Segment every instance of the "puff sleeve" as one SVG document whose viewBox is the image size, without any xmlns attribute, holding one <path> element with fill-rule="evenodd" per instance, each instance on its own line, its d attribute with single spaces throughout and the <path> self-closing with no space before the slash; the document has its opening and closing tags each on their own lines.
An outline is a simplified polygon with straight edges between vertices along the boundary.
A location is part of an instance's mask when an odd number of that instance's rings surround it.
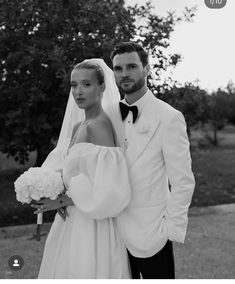
<svg viewBox="0 0 235 284">
<path fill-rule="evenodd" d="M 67 182 L 67 194 L 73 201 L 78 210 L 88 217 L 94 219 L 102 219 L 117 216 L 129 203 L 131 191 L 129 181 L 128 172 L 124 156 L 120 147 L 108 147 L 96 145 L 89 143 L 81 143 L 73 146 L 71 149 L 67 159 L 64 171 Z"/>
</svg>

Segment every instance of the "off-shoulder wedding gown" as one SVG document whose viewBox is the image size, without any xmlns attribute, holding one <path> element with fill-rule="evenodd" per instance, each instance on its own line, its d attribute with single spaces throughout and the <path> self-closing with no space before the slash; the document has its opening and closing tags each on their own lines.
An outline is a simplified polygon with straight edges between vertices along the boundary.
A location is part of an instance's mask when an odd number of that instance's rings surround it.
<svg viewBox="0 0 235 284">
<path fill-rule="evenodd" d="M 129 268 L 126 250 L 118 235 L 115 217 L 127 206 L 130 198 L 130 188 L 127 169 L 124 157 L 121 148 L 117 147 L 110 147 L 95 145 L 91 143 L 79 143 L 72 146 L 69 151 L 64 163 L 63 172 L 63 177 L 65 185 L 67 189 L 67 193 L 72 199 L 75 205 L 67 207 L 67 211 L 69 215 L 64 222 L 57 212 L 46 242 L 43 256 L 38 278 L 83 279 L 95 279 L 99 278 L 106 279 L 113 279 L 130 278 Z"/>
</svg>

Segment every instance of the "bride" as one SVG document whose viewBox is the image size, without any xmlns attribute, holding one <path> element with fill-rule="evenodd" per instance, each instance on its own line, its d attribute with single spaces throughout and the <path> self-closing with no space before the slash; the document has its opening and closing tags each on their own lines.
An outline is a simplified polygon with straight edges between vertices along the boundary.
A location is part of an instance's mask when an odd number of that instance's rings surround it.
<svg viewBox="0 0 235 284">
<path fill-rule="evenodd" d="M 66 192 L 55 200 L 43 199 L 31 207 L 37 208 L 36 213 L 57 209 L 61 213 L 56 215 L 48 236 L 46 242 L 38 278 L 60 278 L 67 279 L 71 278 L 78 279 L 117 278 L 130 278 L 126 250 L 118 235 L 115 217 L 127 206 L 130 198 L 130 188 L 126 163 L 121 148 L 117 146 L 117 138 L 113 128 L 115 121 L 112 110 L 119 102 L 119 93 L 115 83 L 113 73 L 102 59 L 90 59 L 77 64 L 71 72 L 71 90 L 57 146 L 49 155 L 42 166 L 52 168 L 62 172 Z M 62 209 L 66 206 L 67 216 L 61 215 Z"/>
</svg>

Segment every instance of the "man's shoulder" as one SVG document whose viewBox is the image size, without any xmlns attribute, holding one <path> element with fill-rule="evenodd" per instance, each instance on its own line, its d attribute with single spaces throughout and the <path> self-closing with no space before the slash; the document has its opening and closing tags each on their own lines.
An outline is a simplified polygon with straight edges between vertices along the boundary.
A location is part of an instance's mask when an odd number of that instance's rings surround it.
<svg viewBox="0 0 235 284">
<path fill-rule="evenodd" d="M 158 110 L 159 114 L 164 115 L 162 116 L 169 115 L 174 115 L 178 113 L 179 111 L 172 106 L 168 103 L 159 98 L 157 98 L 157 97 L 153 95 L 153 103 L 154 107 Z"/>
</svg>

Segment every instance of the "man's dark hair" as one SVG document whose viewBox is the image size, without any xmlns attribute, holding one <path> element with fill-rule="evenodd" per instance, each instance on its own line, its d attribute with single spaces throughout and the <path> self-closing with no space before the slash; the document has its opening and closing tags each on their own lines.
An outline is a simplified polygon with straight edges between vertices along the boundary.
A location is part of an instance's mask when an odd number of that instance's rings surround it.
<svg viewBox="0 0 235 284">
<path fill-rule="evenodd" d="M 148 64 L 148 54 L 141 45 L 135 42 L 123 42 L 114 47 L 114 49 L 111 54 L 110 59 L 111 57 L 111 61 L 117 54 L 129 53 L 133 52 L 137 52 L 142 63 L 144 67 Z"/>
</svg>

